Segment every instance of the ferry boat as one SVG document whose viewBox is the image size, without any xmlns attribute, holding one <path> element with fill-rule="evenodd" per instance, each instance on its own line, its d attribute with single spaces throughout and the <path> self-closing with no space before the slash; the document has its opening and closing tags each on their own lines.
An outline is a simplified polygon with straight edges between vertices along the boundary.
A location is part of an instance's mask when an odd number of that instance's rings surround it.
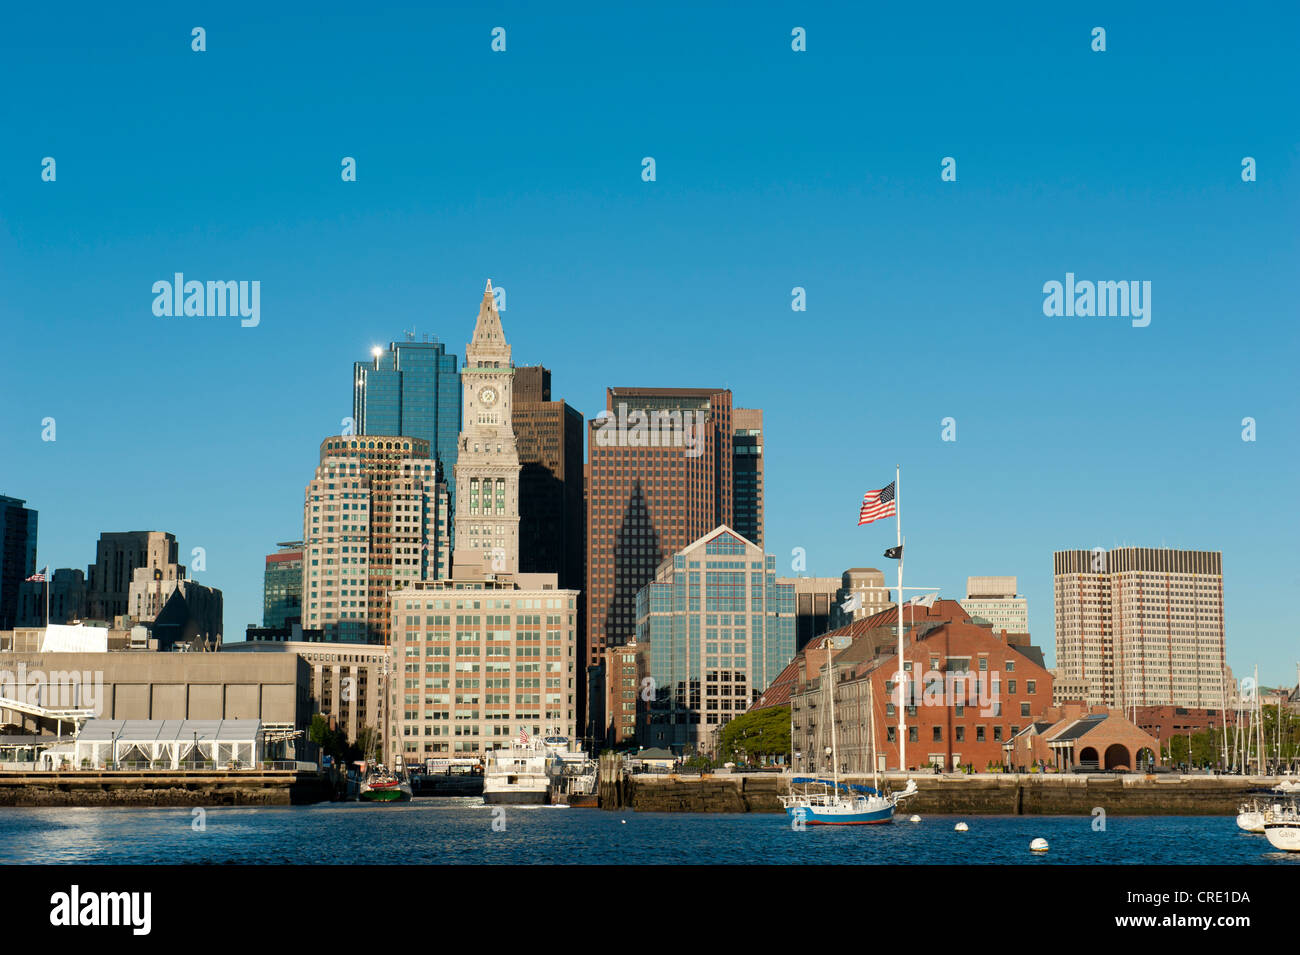
<svg viewBox="0 0 1300 955">
<path fill-rule="evenodd" d="M 520 736 L 508 749 L 491 750 L 486 756 L 483 785 L 483 800 L 487 805 L 595 805 L 597 763 L 585 753 L 576 748 L 567 736 L 555 735 L 531 739 L 525 731 Z"/>
<path fill-rule="evenodd" d="M 589 808 L 597 806 L 597 786 L 598 762 L 579 749 L 574 748 L 566 736 L 545 737 L 543 744 L 547 749 L 549 757 L 547 768 L 550 784 L 549 800 L 552 805 L 561 805 Z"/>
<path fill-rule="evenodd" d="M 485 758 L 483 786 L 483 800 L 486 805 L 545 805 L 549 801 L 550 777 L 547 771 L 549 759 L 546 751 L 539 743 L 523 735 L 509 747 L 489 751 Z"/>
<path fill-rule="evenodd" d="M 382 765 L 376 765 L 365 777 L 360 786 L 358 797 L 360 801 L 373 802 L 383 802 L 406 801 L 412 799 L 412 791 L 409 781 L 404 774 L 392 772 Z"/>
</svg>

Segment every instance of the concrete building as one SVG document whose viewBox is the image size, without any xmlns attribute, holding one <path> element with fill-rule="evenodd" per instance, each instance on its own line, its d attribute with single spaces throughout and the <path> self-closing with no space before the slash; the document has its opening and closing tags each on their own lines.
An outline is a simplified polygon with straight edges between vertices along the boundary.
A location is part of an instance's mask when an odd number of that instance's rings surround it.
<svg viewBox="0 0 1300 955">
<path fill-rule="evenodd" d="M 393 673 L 386 754 L 408 765 L 441 755 L 472 756 L 507 745 L 523 730 L 530 735 L 577 735 L 577 683 L 583 677 L 577 656 L 576 592 L 558 589 L 553 575 L 503 575 L 495 579 L 459 579 L 413 583 L 392 593 Z"/>
<path fill-rule="evenodd" d="M 666 714 L 673 733 L 670 745 L 696 749 L 705 744 L 713 731 L 747 710 L 754 699 L 784 669 L 796 652 L 793 585 L 777 583 L 774 558 L 724 525 L 713 529 L 659 565 L 654 578 L 637 595 L 637 644 L 648 651 L 656 699 L 672 704 Z"/>
<path fill-rule="evenodd" d="M 1085 680 L 1089 686 L 1087 702 L 1125 709 L 1135 706 L 1217 707 L 1227 698 L 1222 561 L 1220 552 L 1121 547 L 1110 551 L 1059 551 L 1054 554 L 1056 660 L 1065 678 Z"/>
<path fill-rule="evenodd" d="M 996 631 L 1005 630 L 1011 633 L 1029 633 L 1027 618 L 1027 599 L 1017 594 L 1017 578 L 1013 576 L 981 576 L 967 578 L 967 594 L 961 605 L 971 614 L 988 620 Z"/>
<path fill-rule="evenodd" d="M 224 623 L 224 605 L 222 591 L 187 579 L 185 566 L 174 563 L 168 563 L 160 566 L 135 568 L 128 591 L 127 612 L 114 618 L 116 627 L 126 629 L 136 624 L 145 624 L 159 649 L 215 650 L 221 646 Z"/>
<path fill-rule="evenodd" d="M 85 572 L 79 569 L 60 568 L 53 571 L 48 582 L 26 581 L 20 586 L 17 627 L 38 627 L 46 625 L 47 595 L 50 621 L 55 624 L 66 623 L 86 618 L 88 610 Z"/>
<path fill-rule="evenodd" d="M 24 500 L 0 495 L 0 630 L 12 629 L 18 621 L 20 589 L 26 578 L 35 574 L 38 518 L 37 510 L 26 508 Z"/>
<path fill-rule="evenodd" d="M 734 408 L 733 440 L 734 526 L 737 533 L 761 547 L 763 546 L 764 510 L 763 423 L 763 413 L 761 409 Z"/>
<path fill-rule="evenodd" d="M 1087 703 L 1089 696 L 1089 682 L 1081 678 L 1064 676 L 1060 667 L 1056 667 L 1051 670 L 1054 676 L 1053 691 L 1053 704 L 1059 706 L 1072 702 Z"/>
<path fill-rule="evenodd" d="M 886 585 L 883 572 L 875 568 L 852 568 L 845 571 L 842 576 L 840 589 L 837 595 L 838 613 L 837 625 L 845 625 L 854 621 L 872 618 L 892 606 L 891 592 Z"/>
<path fill-rule="evenodd" d="M 607 409 L 588 423 L 587 550 L 588 663 L 598 665 L 607 647 L 625 644 L 636 638 L 636 600 L 638 592 L 652 580 L 660 563 L 717 527 L 732 526 L 734 511 L 734 429 L 731 392 L 713 388 L 617 388 L 607 388 Z"/>
<path fill-rule="evenodd" d="M 103 719 L 161 720 L 196 719 L 203 720 L 254 719 L 286 729 L 306 729 L 311 719 L 308 664 L 293 655 L 255 657 L 244 654 L 135 652 L 65 653 L 13 652 L 0 654 L 0 696 L 12 701 L 39 700 L 46 706 L 84 707 Z M 57 730 L 53 719 L 0 706 L 0 720 L 9 732 L 52 734 Z"/>
<path fill-rule="evenodd" d="M 366 729 L 377 734 L 381 730 L 383 684 L 389 661 L 389 651 L 380 645 L 325 642 L 323 630 L 305 631 L 298 625 L 283 629 L 249 628 L 247 639 L 241 643 L 228 643 L 222 647 L 223 652 L 267 654 L 294 654 L 305 662 L 309 671 L 309 695 L 312 711 L 328 718 L 334 727 L 345 732 L 348 740 L 356 744 Z"/>
<path fill-rule="evenodd" d="M 389 591 L 416 581 L 446 578 L 449 566 L 449 498 L 426 440 L 399 436 L 358 435 L 329 437 L 321 444 L 320 463 L 305 491 L 303 526 L 303 628 L 325 630 L 332 641 L 384 643 L 389 631 Z"/>
<path fill-rule="evenodd" d="M 387 351 L 375 348 L 370 361 L 353 363 L 353 418 L 357 435 L 387 436 L 392 435 L 419 439 L 427 443 L 430 453 L 439 463 L 440 480 L 451 483 L 457 460 L 457 439 L 461 429 L 461 386 L 457 355 L 448 353 L 443 344 L 426 336 L 418 343 L 413 333 L 408 333 L 404 342 L 391 342 Z M 454 509 L 455 487 L 448 487 L 449 507 Z"/>
<path fill-rule="evenodd" d="M 292 621 L 302 621 L 303 541 L 278 542 L 276 552 L 266 556 L 264 571 L 264 603 L 263 626 L 272 629 L 288 626 Z"/>
<path fill-rule="evenodd" d="M 177 541 L 171 533 L 156 531 L 134 531 L 130 532 L 106 532 L 101 534 L 97 543 L 95 561 L 87 570 L 87 619 L 111 621 L 118 616 L 132 614 L 130 589 L 137 569 L 159 570 L 179 564 Z"/>
<path fill-rule="evenodd" d="M 513 367 L 510 346 L 506 340 L 489 280 L 485 289 L 471 342 L 467 345 L 465 366 L 462 373 L 463 410 L 455 473 L 456 487 L 454 576 L 475 577 L 485 574 L 513 574 L 519 570 L 519 458 L 513 426 Z"/>
<path fill-rule="evenodd" d="M 794 577 L 777 579 L 777 583 L 793 587 L 795 598 L 796 650 L 802 650 L 812 638 L 840 625 L 841 613 L 839 609 L 841 578 Z"/>
</svg>

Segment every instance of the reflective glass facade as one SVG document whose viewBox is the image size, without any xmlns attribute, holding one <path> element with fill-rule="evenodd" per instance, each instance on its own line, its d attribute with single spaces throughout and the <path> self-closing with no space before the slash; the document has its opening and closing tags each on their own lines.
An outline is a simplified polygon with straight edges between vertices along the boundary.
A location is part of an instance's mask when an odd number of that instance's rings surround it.
<svg viewBox="0 0 1300 955">
<path fill-rule="evenodd" d="M 462 415 L 461 379 L 456 355 L 447 353 L 443 342 L 391 342 L 388 351 L 371 362 L 355 362 L 353 379 L 354 395 L 353 415 L 357 434 L 413 437 L 428 441 L 433 455 L 440 463 L 439 480 L 447 483 L 454 513 L 455 486 L 453 480 Z"/>
<path fill-rule="evenodd" d="M 709 747 L 711 734 L 747 709 L 796 654 L 795 585 L 777 581 L 775 560 L 759 547 L 721 527 L 661 564 L 654 580 L 637 593 L 637 645 L 649 647 L 650 668 L 659 704 L 651 718 L 666 718 L 672 723 L 671 744 Z"/>
</svg>

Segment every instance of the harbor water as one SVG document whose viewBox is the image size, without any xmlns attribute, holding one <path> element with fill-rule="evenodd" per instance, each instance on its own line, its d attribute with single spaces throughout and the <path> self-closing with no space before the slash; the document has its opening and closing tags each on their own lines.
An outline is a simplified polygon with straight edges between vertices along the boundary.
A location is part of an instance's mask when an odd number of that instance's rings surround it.
<svg viewBox="0 0 1300 955">
<path fill-rule="evenodd" d="M 1232 817 L 945 816 L 932 814 L 913 824 L 905 812 L 891 825 L 794 829 L 782 814 L 645 813 L 540 807 L 487 807 L 477 798 L 426 799 L 390 804 L 330 803 L 295 807 L 186 809 L 74 808 L 0 808 L 0 863 L 149 864 L 735 864 L 1080 864 L 1267 865 L 1300 867 L 1300 853 L 1278 853 L 1263 836 L 1241 833 Z M 1046 838 L 1051 850 L 1037 854 L 1028 848 L 1034 838 Z M 954 832 L 958 821 L 967 822 L 970 831 Z"/>
</svg>

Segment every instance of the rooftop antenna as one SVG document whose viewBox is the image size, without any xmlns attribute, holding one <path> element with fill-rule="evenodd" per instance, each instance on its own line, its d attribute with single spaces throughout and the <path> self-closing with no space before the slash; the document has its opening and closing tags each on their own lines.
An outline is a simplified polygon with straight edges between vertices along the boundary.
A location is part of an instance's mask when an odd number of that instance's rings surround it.
<svg viewBox="0 0 1300 955">
<path fill-rule="evenodd" d="M 415 339 L 415 329 L 405 332 L 407 340 L 413 342 Z"/>
</svg>

